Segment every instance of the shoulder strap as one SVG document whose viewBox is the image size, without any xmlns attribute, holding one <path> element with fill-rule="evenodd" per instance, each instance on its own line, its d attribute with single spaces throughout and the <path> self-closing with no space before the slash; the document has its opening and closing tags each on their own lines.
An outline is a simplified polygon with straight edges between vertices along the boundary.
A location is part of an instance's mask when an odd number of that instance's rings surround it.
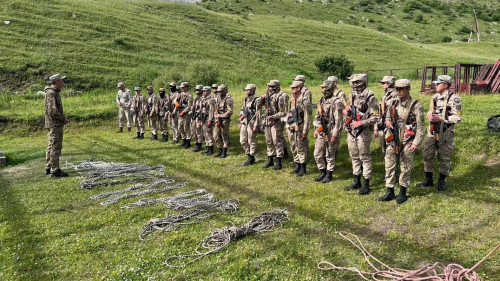
<svg viewBox="0 0 500 281">
<path fill-rule="evenodd" d="M 419 100 L 415 100 L 412 104 L 408 103 L 405 111 L 403 123 L 403 126 L 406 126 L 408 118 L 411 112 L 418 101 Z M 405 127 L 401 128 L 403 131 L 403 133 L 400 132 L 400 146 L 403 142 L 404 138 L 404 128 Z"/>
</svg>

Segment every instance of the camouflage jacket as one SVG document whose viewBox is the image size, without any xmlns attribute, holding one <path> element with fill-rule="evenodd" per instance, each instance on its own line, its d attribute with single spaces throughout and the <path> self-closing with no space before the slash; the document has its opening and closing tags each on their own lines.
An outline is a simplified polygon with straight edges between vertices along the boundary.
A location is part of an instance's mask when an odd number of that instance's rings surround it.
<svg viewBox="0 0 500 281">
<path fill-rule="evenodd" d="M 461 98 L 457 95 L 448 91 L 443 94 L 437 93 L 432 96 L 431 102 L 433 103 L 434 111 L 432 111 L 432 106 L 430 107 L 429 112 L 441 116 L 444 108 L 447 107 L 444 123 L 449 130 L 453 133 L 454 131 L 454 125 L 462 121 L 462 102 Z M 429 131 L 428 136 L 433 136 Z"/>
<path fill-rule="evenodd" d="M 339 137 L 342 131 L 343 121 L 343 113 L 344 105 L 341 99 L 334 95 L 328 97 L 326 96 L 322 97 L 317 105 L 318 109 L 316 112 L 314 125 L 316 129 L 320 128 L 322 126 L 321 121 L 322 117 L 326 121 L 328 128 L 324 128 L 322 134 L 324 134 L 327 130 L 329 133 L 329 137 Z M 321 110 L 321 115 L 319 114 Z"/>
<path fill-rule="evenodd" d="M 60 95 L 60 90 L 52 87 L 53 86 L 49 86 L 44 89 L 45 95 L 45 128 L 62 127 L 67 120 L 65 116 L 63 111 L 63 107 Z"/>
<path fill-rule="evenodd" d="M 395 107 L 395 116 L 397 120 L 399 129 L 399 133 L 403 141 L 403 146 L 410 141 L 415 145 L 419 147 L 425 135 L 425 128 L 424 111 L 423 107 L 419 101 L 414 99 L 410 96 L 405 102 L 402 102 L 399 97 L 393 98 L 388 106 L 389 107 Z M 391 115 L 390 109 L 388 108 L 386 114 L 386 120 L 395 123 Z M 391 130 L 386 130 L 385 137 L 391 134 Z M 408 113 L 407 124 L 403 124 L 405 118 Z"/>
</svg>

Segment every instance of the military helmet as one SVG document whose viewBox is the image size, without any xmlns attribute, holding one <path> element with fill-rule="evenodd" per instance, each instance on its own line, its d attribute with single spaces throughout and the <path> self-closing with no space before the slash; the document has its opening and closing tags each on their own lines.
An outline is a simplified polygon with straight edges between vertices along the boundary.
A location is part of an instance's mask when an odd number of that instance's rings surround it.
<svg viewBox="0 0 500 281">
<path fill-rule="evenodd" d="M 199 84 L 195 86 L 195 90 L 200 90 L 200 92 L 203 88 L 203 85 L 202 85 Z"/>
<path fill-rule="evenodd" d="M 183 82 L 180 84 L 180 88 L 189 87 L 189 83 L 187 82 Z"/>
<path fill-rule="evenodd" d="M 203 86 L 202 91 L 210 91 L 213 89 L 209 86 Z"/>
<path fill-rule="evenodd" d="M 385 76 L 378 82 L 381 83 L 386 83 L 392 86 L 394 85 L 395 81 L 395 77 L 391 76 Z"/>
<path fill-rule="evenodd" d="M 226 85 L 224 84 L 222 84 L 218 86 L 217 91 L 218 92 L 222 92 L 226 93 L 228 90 Z"/>
</svg>

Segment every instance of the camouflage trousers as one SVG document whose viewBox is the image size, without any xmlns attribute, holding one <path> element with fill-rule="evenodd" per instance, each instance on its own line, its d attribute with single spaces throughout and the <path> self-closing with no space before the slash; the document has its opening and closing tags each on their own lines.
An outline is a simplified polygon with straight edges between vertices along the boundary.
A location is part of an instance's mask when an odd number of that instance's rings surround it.
<svg viewBox="0 0 500 281">
<path fill-rule="evenodd" d="M 203 128 L 203 123 L 199 121 L 195 120 L 194 119 L 195 132 L 195 136 L 197 136 L 193 139 L 195 139 L 197 143 L 201 143 L 202 144 L 205 140 L 205 134 Z"/>
<path fill-rule="evenodd" d="M 157 135 L 158 128 L 157 125 L 158 121 L 158 117 L 159 116 L 155 115 L 152 117 L 148 117 L 148 123 L 150 130 L 153 135 Z"/>
<path fill-rule="evenodd" d="M 46 168 L 51 170 L 52 173 L 59 168 L 59 159 L 61 154 L 63 139 L 63 126 L 59 127 L 50 127 L 48 134 L 48 146 L 46 152 Z"/>
<path fill-rule="evenodd" d="M 283 133 L 283 126 L 281 122 L 277 122 L 271 126 L 265 126 L 265 136 L 267 148 L 267 156 L 271 156 L 275 155 L 280 158 L 283 157 L 284 152 L 285 140 Z"/>
<path fill-rule="evenodd" d="M 178 119 L 177 115 L 171 115 L 169 119 L 170 119 L 170 123 L 172 130 L 172 138 L 174 141 L 178 141 L 179 139 Z"/>
<path fill-rule="evenodd" d="M 372 169 L 372 160 L 370 152 L 370 144 L 372 137 L 372 135 L 368 130 L 367 133 L 363 132 L 356 138 L 349 133 L 347 139 L 349 154 L 352 160 L 353 175 L 359 175 L 363 172 L 363 178 L 368 179 L 371 177 Z M 361 167 L 363 168 L 361 171 Z"/>
<path fill-rule="evenodd" d="M 434 172 L 434 157 L 437 151 L 438 154 L 439 168 L 439 173 L 446 175 L 448 175 L 450 170 L 451 162 L 451 156 L 453 152 L 454 146 L 454 133 L 449 129 L 444 133 L 439 142 L 435 140 L 434 136 L 427 136 L 425 142 L 424 150 L 423 154 L 424 158 L 424 172 Z"/>
<path fill-rule="evenodd" d="M 403 147 L 405 148 L 400 151 L 400 166 L 399 185 L 408 188 L 410 185 L 410 181 L 411 171 L 413 167 L 414 157 L 415 153 L 410 150 L 411 144 L 410 142 Z M 394 152 L 394 148 L 392 145 L 388 145 L 386 150 L 385 159 L 386 183 L 386 188 L 394 188 L 396 181 L 396 155 Z"/>
<path fill-rule="evenodd" d="M 255 156 L 256 152 L 257 144 L 257 139 L 258 131 L 254 132 L 253 129 L 255 121 L 256 120 L 252 120 L 247 124 L 240 124 L 240 143 L 245 153 L 245 154 Z"/>
<path fill-rule="evenodd" d="M 196 143 L 198 138 L 196 124 L 197 123 L 195 119 L 191 119 L 190 128 L 190 134 L 192 139 L 193 139 Z"/>
<path fill-rule="evenodd" d="M 132 118 L 130 109 L 119 107 L 119 127 L 122 128 L 123 128 L 125 120 L 126 120 L 127 124 L 127 127 L 131 128 L 131 120 Z"/>
<path fill-rule="evenodd" d="M 169 120 L 168 116 L 160 116 L 159 118 L 160 130 L 162 135 L 168 135 L 168 126 Z"/>
<path fill-rule="evenodd" d="M 140 133 L 144 133 L 145 131 L 145 125 L 144 116 L 140 116 L 139 114 L 135 115 L 134 116 L 134 123 L 136 128 L 136 132 Z"/>
<path fill-rule="evenodd" d="M 212 123 L 210 127 L 208 127 L 207 123 L 209 122 L 204 122 L 202 125 L 202 130 L 205 137 L 205 143 L 207 147 L 212 146 L 213 146 L 213 129 L 214 125 Z"/>
<path fill-rule="evenodd" d="M 309 142 L 307 136 L 305 140 L 302 140 L 301 137 L 303 129 L 303 125 L 302 124 L 299 128 L 298 132 L 294 132 L 292 131 L 288 128 L 286 129 L 286 133 L 289 140 L 290 146 L 291 151 L 293 156 L 293 161 L 296 163 L 305 163 L 307 162 Z"/>
<path fill-rule="evenodd" d="M 213 131 L 213 135 L 214 141 L 218 149 L 219 148 L 223 148 L 221 147 L 228 148 L 229 146 L 229 139 L 230 135 L 229 134 L 230 124 L 230 120 L 229 118 L 227 119 L 222 119 L 222 124 L 219 125 L 221 126 L 215 126 L 214 130 Z"/>
<path fill-rule="evenodd" d="M 180 117 L 179 115 L 178 120 L 178 126 L 181 139 L 191 139 L 191 119 L 189 115 L 188 114 L 184 114 L 184 116 Z"/>
<path fill-rule="evenodd" d="M 336 166 L 336 154 L 340 144 L 341 136 L 339 135 L 336 140 L 334 144 L 326 143 L 325 140 L 325 135 L 322 131 L 316 139 L 314 151 L 314 156 L 317 166 L 319 170 L 325 169 L 333 172 Z"/>
<path fill-rule="evenodd" d="M 386 145 L 384 133 L 384 130 L 380 130 L 382 131 L 378 131 L 377 138 L 379 141 L 381 148 L 382 151 L 385 156 L 386 150 Z"/>
</svg>

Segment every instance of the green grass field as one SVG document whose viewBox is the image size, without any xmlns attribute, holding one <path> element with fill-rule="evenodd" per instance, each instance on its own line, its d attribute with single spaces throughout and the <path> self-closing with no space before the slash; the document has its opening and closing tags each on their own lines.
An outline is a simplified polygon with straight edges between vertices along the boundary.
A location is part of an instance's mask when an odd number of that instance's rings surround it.
<svg viewBox="0 0 500 281">
<path fill-rule="evenodd" d="M 190 5 L 152 1 L 84 0 L 4 0 L 0 6 L 0 135 L 0 151 L 7 155 L 7 166 L 0 169 L 0 280 L 360 280 L 355 274 L 340 272 L 323 272 L 317 269 L 318 262 L 326 260 L 340 266 L 353 266 L 368 269 L 360 252 L 335 233 L 342 230 L 358 235 L 372 253 L 391 266 L 412 269 L 432 262 L 457 263 L 469 268 L 500 242 L 500 135 L 486 133 L 485 126 L 488 117 L 499 113 L 499 95 L 463 96 L 464 120 L 456 126 L 455 150 L 447 191 L 439 194 L 435 188 L 416 188 L 415 183 L 423 179 L 422 151 L 417 152 L 408 201 L 401 206 L 376 202 L 385 190 L 383 157 L 378 142 L 372 142 L 374 169 L 371 194 L 364 197 L 342 190 L 353 179 L 344 132 L 333 182 L 324 185 L 313 181 L 318 172 L 312 157 L 314 138 L 310 135 L 308 174 L 300 179 L 290 173 L 294 164 L 287 162 L 283 171 L 261 169 L 265 161 L 265 138 L 259 134 L 257 164 L 251 167 L 241 166 L 246 158 L 240 146 L 236 119 L 244 94 L 242 87 L 248 83 L 256 83 L 261 96 L 266 81 L 280 78 L 285 90 L 296 74 L 305 74 L 316 104 L 321 94 L 319 86 L 328 74 L 318 73 L 314 61 L 327 55 L 342 54 L 354 62 L 356 72 L 370 72 L 370 87 L 379 99 L 383 95 L 380 85 L 373 82 L 393 69 L 401 69 L 395 76 L 411 78 L 413 85 L 412 94 L 427 108 L 430 97 L 418 95 L 420 82 L 413 77 L 415 69 L 427 65 L 452 65 L 459 62 L 494 63 L 499 57 L 498 24 L 492 20 L 498 11 L 498 3 L 483 0 L 473 2 L 479 11 L 484 43 L 458 43 L 468 35 L 455 33 L 462 26 L 471 24 L 471 1 L 442 2 L 422 1 L 331 1 L 325 6 L 318 1 L 211 1 Z M 174 212 L 161 206 L 122 210 L 119 204 L 104 207 L 88 197 L 105 191 L 123 188 L 128 185 L 100 188 L 90 191 L 80 189 L 78 174 L 71 171 L 69 179 L 51 179 L 43 175 L 47 136 L 43 128 L 43 95 L 36 94 L 46 85 L 44 78 L 58 72 L 68 75 L 69 80 L 62 94 L 65 112 L 71 122 L 65 129 L 62 162 L 79 162 L 93 157 L 118 162 L 165 165 L 167 175 L 179 182 L 190 182 L 186 188 L 152 197 L 165 197 L 184 191 L 204 188 L 221 199 L 237 198 L 242 202 L 236 215 L 219 215 L 144 242 L 138 239 L 140 228 L 150 220 Z M 152 84 L 156 89 L 183 79 L 195 84 L 215 81 L 228 84 L 235 101 L 229 157 L 224 160 L 208 157 L 165 143 L 133 140 L 134 133 L 117 134 L 116 82 L 123 81 L 130 88 Z M 247 223 L 254 215 L 277 208 L 288 209 L 291 219 L 275 232 L 244 238 L 184 269 L 169 269 L 163 263 L 168 256 L 192 253 L 200 241 L 216 228 Z M 496 253 L 476 270 L 483 280 L 495 281 L 500 279 L 500 253 Z M 453 43 L 440 43 L 444 35 L 451 35 Z M 419 13 L 427 23 L 414 22 Z M 348 93 L 348 85 L 344 82 L 339 86 Z M 296 56 L 284 55 L 287 50 L 295 51 Z M 403 32 L 412 38 L 407 40 L 402 37 Z M 386 13 L 399 20 L 394 23 Z"/>
</svg>

